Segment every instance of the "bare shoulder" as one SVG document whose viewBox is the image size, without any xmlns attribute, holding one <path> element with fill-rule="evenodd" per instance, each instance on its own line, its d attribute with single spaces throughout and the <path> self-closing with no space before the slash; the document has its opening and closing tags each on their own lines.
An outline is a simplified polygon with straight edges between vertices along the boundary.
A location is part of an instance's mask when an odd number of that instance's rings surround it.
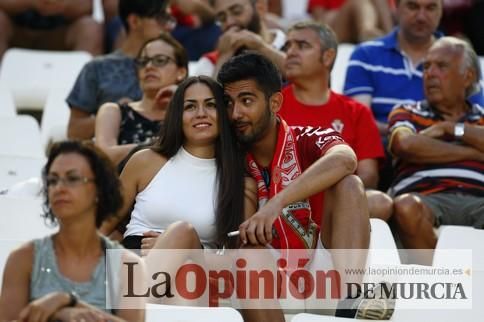
<svg viewBox="0 0 484 322">
<path fill-rule="evenodd" d="M 13 250 L 9 255 L 6 263 L 5 272 L 7 275 L 9 272 L 9 267 L 12 267 L 14 269 L 10 272 L 16 272 L 16 273 L 23 272 L 31 272 L 34 258 L 34 245 L 33 241 L 30 241 L 21 245 Z"/>
<path fill-rule="evenodd" d="M 158 153 L 148 148 L 139 151 L 133 154 L 133 155 L 128 162 L 128 164 L 131 163 L 136 166 L 150 166 L 154 164 L 159 164 L 163 165 L 168 161 L 165 157 Z"/>
<path fill-rule="evenodd" d="M 101 107 L 100 106 L 98 113 L 120 113 L 120 109 L 118 104 L 113 102 L 109 102 L 102 104 Z"/>
</svg>

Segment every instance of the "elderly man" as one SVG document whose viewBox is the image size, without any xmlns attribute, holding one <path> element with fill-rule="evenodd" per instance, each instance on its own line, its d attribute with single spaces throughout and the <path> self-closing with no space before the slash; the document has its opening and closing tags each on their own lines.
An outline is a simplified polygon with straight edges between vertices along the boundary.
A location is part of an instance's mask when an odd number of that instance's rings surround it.
<svg viewBox="0 0 484 322">
<path fill-rule="evenodd" d="M 280 29 L 268 29 L 264 21 L 263 17 L 266 13 L 266 0 L 212 0 L 217 19 L 222 29 L 223 33 L 219 40 L 218 45 L 216 50 L 205 55 L 199 60 L 195 69 L 195 74 L 202 74 L 210 76 L 216 76 L 221 66 L 233 56 L 246 49 L 256 50 L 272 61 L 282 70 L 285 54 L 279 50 L 285 42 L 285 35 Z"/>
<path fill-rule="evenodd" d="M 442 13 L 442 0 L 397 0 L 397 8 L 396 13 L 398 21 L 398 27 L 386 36 L 375 40 L 363 43 L 356 48 L 350 59 L 344 86 L 344 94 L 350 96 L 371 108 L 378 125 L 381 134 L 386 136 L 388 116 L 393 106 L 400 104 L 413 104 L 423 99 L 422 82 L 422 75 L 423 69 L 422 62 L 429 48 L 441 34 L 436 32 Z M 472 102 L 482 104 L 482 92 L 471 99 Z"/>
<path fill-rule="evenodd" d="M 289 28 L 286 43 L 283 49 L 286 53 L 285 68 L 286 78 L 292 83 L 282 91 L 284 98 L 280 114 L 290 125 L 332 128 L 341 134 L 343 138 L 355 151 L 358 161 L 356 173 L 364 183 L 369 204 L 370 216 L 387 220 L 392 214 L 393 203 L 391 198 L 382 192 L 375 190 L 379 181 L 378 168 L 379 159 L 384 158 L 384 151 L 376 125 L 370 110 L 358 102 L 330 90 L 329 85 L 330 73 L 336 57 L 337 43 L 336 36 L 331 28 L 315 22 L 300 22 Z"/>
<path fill-rule="evenodd" d="M 444 224 L 476 226 L 480 228 L 484 227 L 484 111 L 482 106 L 472 104 L 466 99 L 477 87 L 480 74 L 478 58 L 472 48 L 464 41 L 451 37 L 444 37 L 436 41 L 430 49 L 423 64 L 423 76 L 425 100 L 415 105 L 404 105 L 396 107 L 389 116 L 389 148 L 396 158 L 397 176 L 392 189 L 396 196 L 394 218 L 403 244 L 406 248 L 423 249 L 434 249 L 437 240 L 432 227 Z"/>
</svg>

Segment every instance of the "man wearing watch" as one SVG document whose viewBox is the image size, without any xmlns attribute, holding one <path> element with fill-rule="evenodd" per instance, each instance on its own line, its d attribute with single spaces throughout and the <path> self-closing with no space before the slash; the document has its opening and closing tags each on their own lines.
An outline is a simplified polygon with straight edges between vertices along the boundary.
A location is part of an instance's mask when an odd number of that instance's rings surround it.
<svg viewBox="0 0 484 322">
<path fill-rule="evenodd" d="M 478 85 L 480 71 L 478 58 L 473 50 L 465 41 L 452 37 L 444 37 L 436 41 L 430 49 L 425 59 L 423 76 L 425 100 L 413 105 L 404 105 L 395 107 L 389 116 L 389 149 L 396 158 L 396 177 L 391 188 L 394 197 L 394 216 L 397 230 L 404 247 L 414 249 L 434 249 L 437 239 L 432 228 L 441 224 L 452 225 L 466 225 L 484 229 L 484 108 L 476 104 L 472 104 L 466 99 Z M 428 263 L 429 258 L 423 258 L 419 263 Z"/>
</svg>

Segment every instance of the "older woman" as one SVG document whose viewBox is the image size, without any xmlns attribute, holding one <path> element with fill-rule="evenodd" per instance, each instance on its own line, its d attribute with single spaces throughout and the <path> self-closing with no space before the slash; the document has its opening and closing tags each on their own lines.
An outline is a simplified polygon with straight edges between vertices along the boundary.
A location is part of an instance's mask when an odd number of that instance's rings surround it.
<svg viewBox="0 0 484 322">
<path fill-rule="evenodd" d="M 223 91 L 220 85 L 210 78 L 202 76 L 189 78 L 179 85 L 170 104 L 160 141 L 154 148 L 138 152 L 131 157 L 121 175 L 125 200 L 119 221 L 135 203 L 124 237 L 124 245 L 128 248 L 152 248 L 155 237 L 161 233 L 161 239 L 168 243 L 167 248 L 216 248 L 231 242 L 226 235 L 232 230 L 236 230 L 245 217 L 255 212 L 256 194 L 255 181 L 244 177 L 244 159 L 239 150 L 229 122 Z M 103 224 L 103 232 L 110 233 L 116 224 L 116 220 L 110 220 Z"/>
<path fill-rule="evenodd" d="M 77 321 L 108 320 L 113 321 L 143 321 L 144 310 L 118 310 L 115 315 L 106 309 L 106 271 L 105 266 L 106 250 L 122 248 L 119 244 L 113 242 L 98 233 L 97 228 L 103 221 L 118 210 L 122 202 L 119 184 L 115 169 L 107 158 L 91 144 L 72 141 L 67 141 L 53 145 L 43 172 L 44 184 L 44 217 L 60 225 L 57 234 L 29 242 L 11 253 L 7 261 L 4 273 L 0 305 L 0 321 L 12 320 L 27 321 L 46 321 L 50 320 Z M 132 254 L 125 254 L 131 258 L 136 256 Z"/>
<path fill-rule="evenodd" d="M 96 115 L 95 138 L 96 144 L 107 153 L 110 158 L 117 164 L 121 162 L 136 145 L 148 142 L 159 133 L 160 126 L 165 117 L 166 109 L 177 84 L 186 78 L 188 67 L 187 53 L 181 44 L 168 34 L 163 33 L 158 37 L 148 40 L 142 47 L 137 57 L 136 62 L 140 87 L 144 93 L 140 101 L 125 103 L 104 103 Z"/>
</svg>

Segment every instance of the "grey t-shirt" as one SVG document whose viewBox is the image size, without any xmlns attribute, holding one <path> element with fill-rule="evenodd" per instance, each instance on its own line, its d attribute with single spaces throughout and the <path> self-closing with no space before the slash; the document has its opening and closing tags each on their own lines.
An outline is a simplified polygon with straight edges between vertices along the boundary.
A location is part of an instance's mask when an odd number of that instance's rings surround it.
<svg viewBox="0 0 484 322">
<path fill-rule="evenodd" d="M 81 71 L 66 101 L 71 108 L 75 107 L 92 114 L 96 114 L 98 109 L 103 103 L 110 102 L 117 102 L 121 99 L 128 98 L 134 101 L 141 99 L 142 93 L 139 84 L 134 59 L 125 55 L 119 50 L 109 54 L 97 57 L 85 65 Z"/>
</svg>

